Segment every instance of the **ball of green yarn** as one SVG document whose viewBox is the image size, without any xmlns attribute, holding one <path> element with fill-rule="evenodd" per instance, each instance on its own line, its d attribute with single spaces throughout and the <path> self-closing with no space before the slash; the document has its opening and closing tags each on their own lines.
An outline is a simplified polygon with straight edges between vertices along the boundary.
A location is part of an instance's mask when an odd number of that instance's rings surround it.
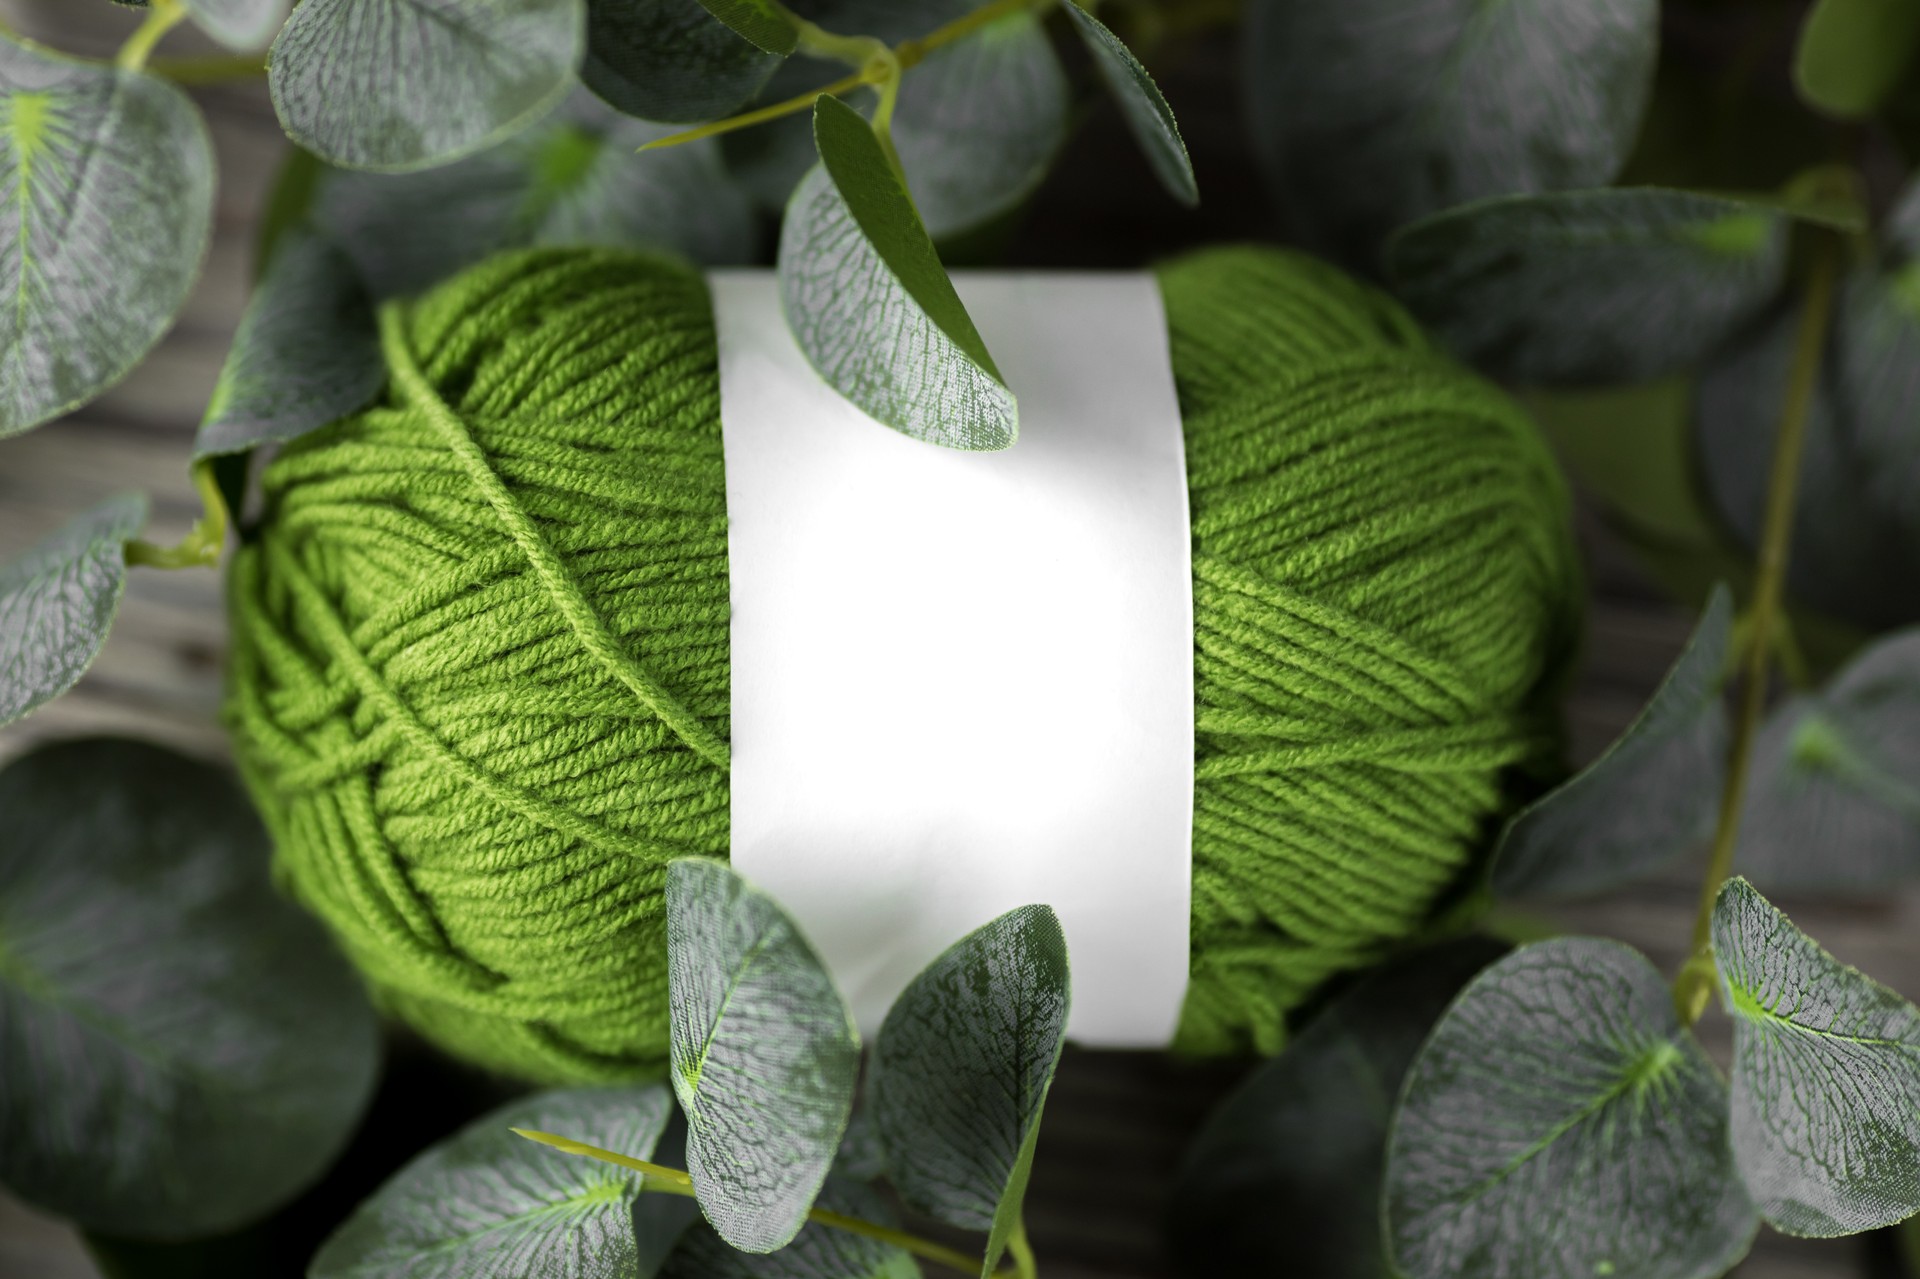
<svg viewBox="0 0 1920 1279">
<path fill-rule="evenodd" d="M 262 522 L 233 561 L 229 717 L 240 764 L 273 833 L 280 881 L 328 922 L 387 1008 L 457 1055 L 530 1080 L 607 1081 L 659 1069 L 667 1041 L 662 872 L 673 856 L 728 853 L 729 578 L 716 349 L 704 282 L 690 268 L 633 253 L 547 249 L 495 258 L 382 317 L 390 385 L 378 405 L 290 444 L 265 471 Z M 1571 640 L 1578 598 L 1561 482 L 1530 425 L 1504 395 L 1439 358 L 1393 302 L 1310 258 L 1243 248 L 1194 255 L 1161 271 L 1187 446 L 1193 523 L 1197 743 L 1191 989 L 1178 1043 L 1199 1052 L 1278 1047 L 1286 1014 L 1330 975 L 1368 962 L 1422 923 L 1509 806 L 1512 778 L 1552 754 L 1550 698 Z"/>
</svg>

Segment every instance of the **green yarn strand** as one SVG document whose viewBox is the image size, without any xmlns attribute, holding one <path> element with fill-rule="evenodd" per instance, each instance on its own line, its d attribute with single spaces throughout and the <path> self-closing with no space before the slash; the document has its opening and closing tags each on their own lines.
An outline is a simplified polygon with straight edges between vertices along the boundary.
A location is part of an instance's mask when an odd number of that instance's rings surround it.
<svg viewBox="0 0 1920 1279">
<path fill-rule="evenodd" d="M 726 856 L 728 837 L 728 569 L 717 355 L 704 282 L 671 261 L 609 251 L 540 249 L 499 257 L 380 317 L 390 384 L 382 403 L 289 445 L 263 474 L 264 518 L 230 570 L 234 637 L 228 710 L 240 763 L 274 836 L 279 879 L 331 926 L 387 1008 L 457 1054 L 509 1074 L 545 1082 L 610 1081 L 659 1071 L 666 1046 L 663 869 L 673 856 Z M 1197 254 L 1160 273 L 1185 429 L 1193 528 L 1196 720 L 1192 982 L 1177 1046 L 1208 1053 L 1279 1047 L 1288 1012 L 1331 976 L 1370 962 L 1422 924 L 1515 800 L 1516 780 L 1544 771 L 1556 750 L 1552 704 L 1573 639 L 1579 595 L 1558 475 L 1531 427 L 1507 398 L 1438 357 L 1397 304 L 1328 266 L 1295 254 L 1249 249 Z"/>
</svg>

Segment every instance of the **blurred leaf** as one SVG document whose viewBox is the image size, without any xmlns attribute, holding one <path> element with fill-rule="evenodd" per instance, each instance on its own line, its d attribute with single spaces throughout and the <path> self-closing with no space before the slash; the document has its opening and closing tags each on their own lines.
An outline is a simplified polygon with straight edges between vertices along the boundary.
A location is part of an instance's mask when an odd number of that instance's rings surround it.
<svg viewBox="0 0 1920 1279">
<path fill-rule="evenodd" d="M 1483 938 L 1470 938 L 1411 954 L 1363 980 L 1315 1017 L 1278 1057 L 1263 1065 L 1211 1116 L 1183 1160 L 1170 1211 L 1173 1250 L 1187 1273 L 1198 1277 L 1297 1274 L 1315 1279 L 1392 1279 L 1381 1236 L 1380 1209 L 1384 1154 L 1393 1101 L 1428 1031 L 1467 980 L 1505 953 L 1505 947 Z"/>
<path fill-rule="evenodd" d="M 957 449 L 983 451 L 1010 447 L 1017 434 L 1017 407 L 928 238 L 899 172 L 867 121 L 853 108 L 825 94 L 816 102 L 815 129 L 823 166 L 809 174 L 791 200 L 782 234 L 779 267 L 785 315 L 801 349 L 826 382 L 875 419 L 915 438 Z"/>
<path fill-rule="evenodd" d="M 797 43 L 798 29 L 781 10 L 779 6 L 766 0 L 698 0 L 708 12 L 754 46 L 767 53 L 783 56 L 793 53 Z"/>
<path fill-rule="evenodd" d="M 645 120 L 682 123 L 702 122 L 730 114 L 752 99 L 782 62 L 781 56 L 761 51 L 718 20 L 697 0 L 588 0 L 587 51 L 581 74 L 586 86 L 620 112 Z"/>
<path fill-rule="evenodd" d="M 1725 1004 L 1733 1019 L 1732 1152 L 1741 1174 L 1767 1222 L 1787 1234 L 1824 1237 L 1855 1233 L 1900 1221 L 1920 1208 L 1920 1012 L 1896 993 L 1833 959 L 1742 879 L 1733 879 L 1721 891 L 1711 926 Z"/>
<path fill-rule="evenodd" d="M 9 193 L 0 210 L 0 286 L 13 295 L 0 326 L 0 437 L 31 429 L 99 395 L 137 365 L 173 323 L 198 274 L 211 226 L 215 162 L 200 113 L 180 90 L 150 75 L 76 60 L 0 38 L 0 178 Z"/>
<path fill-rule="evenodd" d="M 286 237 L 256 287 L 240 323 L 195 442 L 195 458 L 241 452 L 268 441 L 287 441 L 369 404 L 386 380 L 386 367 L 376 336 L 373 306 L 351 261 L 330 242 L 301 229 Z"/>
<path fill-rule="evenodd" d="M 1383 236 L 1402 223 L 1469 201 L 1500 195 L 1600 186 L 1614 179 L 1634 141 L 1649 93 L 1658 44 L 1658 0 L 1515 0 L 1491 6 L 1476 0 L 1441 0 L 1412 13 L 1398 0 L 1253 0 L 1248 18 L 1245 75 L 1255 145 L 1291 230 L 1308 244 L 1372 271 Z"/>
<path fill-rule="evenodd" d="M 1020 1219 L 1043 1108 L 1062 1050 L 1070 1002 L 1069 964 L 1064 934 L 1051 908 L 1027 905 L 1003 915 L 949 948 L 908 986 L 885 1017 L 869 1067 L 869 1095 L 893 1185 L 909 1206 L 949 1224 L 991 1234 L 982 1276 L 993 1273 Z"/>
<path fill-rule="evenodd" d="M 263 49 L 285 20 L 290 10 L 292 0 L 182 0 L 182 4 L 197 25 L 227 47 L 241 51 Z M 125 7 L 150 9 L 149 0 L 114 0 Z"/>
<path fill-rule="evenodd" d="M 23 1198 L 87 1227 L 147 1239 L 184 1239 L 228 1230 L 263 1215 L 315 1180 L 344 1146 L 371 1095 L 380 1053 L 375 1020 L 359 983 L 313 921 L 284 900 L 268 881 L 268 837 L 225 772 L 136 741 L 90 740 L 45 747 L 0 773 L 0 1070 L 0 1181 Z"/>
<path fill-rule="evenodd" d="M 585 0 L 304 0 L 275 41 L 270 61 L 270 83 L 275 106 L 286 132 L 299 144 L 337 165 L 385 171 L 411 170 L 440 164 L 494 144 L 543 116 L 567 91 L 585 50 Z"/>
<path fill-rule="evenodd" d="M 682 858 L 669 866 L 667 888 L 672 1082 L 689 1125 L 688 1164 L 701 1207 L 721 1237 L 743 1252 L 770 1253 L 788 1244 L 799 1231 L 833 1161 L 851 1110 L 859 1066 L 858 1035 L 844 1001 L 810 945 L 778 905 L 719 862 Z"/>
<path fill-rule="evenodd" d="M 673 1114 L 672 1097 L 658 1084 L 635 1088 L 558 1090 L 538 1093 L 491 1112 L 412 1160 L 381 1187 L 330 1237 L 313 1260 L 309 1279 L 471 1279 L 475 1276 L 566 1276 L 570 1279 L 651 1279 L 652 1271 L 641 1268 L 634 1213 L 643 1193 L 640 1173 L 574 1156 L 525 1140 L 511 1129 L 557 1133 L 640 1159 L 650 1158 Z"/>
<path fill-rule="evenodd" d="M 1197 206 L 1200 197 L 1190 159 L 1168 102 L 1140 62 L 1116 35 L 1074 0 L 1066 0 L 1062 7 L 1069 14 L 1092 55 L 1098 72 L 1118 101 L 1131 132 L 1145 152 L 1158 179 L 1169 193 L 1188 207 Z"/>
<path fill-rule="evenodd" d="M 1875 260 L 1852 272 L 1842 289 L 1829 356 L 1834 368 L 1828 386 L 1848 449 L 1856 457 L 1874 506 L 1894 524 L 1913 561 L 1920 562 L 1920 410 L 1920 178 L 1910 182 L 1880 229 L 1882 247 Z"/>
<path fill-rule="evenodd" d="M 982 7 L 984 0 L 791 0 L 788 7 L 801 16 L 831 31 L 863 33 L 892 45 L 923 36 Z"/>
<path fill-rule="evenodd" d="M 316 227 L 343 246 L 374 293 L 381 298 L 413 294 L 502 249 L 540 244 L 645 247 L 679 253 L 703 263 L 741 262 L 753 256 L 756 235 L 746 197 L 721 169 L 715 144 L 704 141 L 645 155 L 632 154 L 640 144 L 666 134 L 667 128 L 624 118 L 581 91 L 543 122 L 499 146 L 443 168 L 416 174 L 375 174 L 330 170 L 319 181 L 310 212 Z"/>
<path fill-rule="evenodd" d="M 1666 982 L 1639 952 L 1617 942 L 1572 936 L 1519 948 L 1469 984 L 1421 1050 L 1407 1081 L 1388 1141 L 1384 1219 L 1392 1255 L 1408 1279 L 1588 1279 L 1599 1274 L 1636 1279 L 1710 1279 L 1727 1271 L 1748 1249 L 1757 1224 L 1727 1152 L 1726 1087 L 1674 1011 Z"/>
<path fill-rule="evenodd" d="M 1460 355 L 1493 375 L 1526 383 L 1570 384 L 1640 382 L 1692 367 L 1760 315 L 1780 294 L 1785 284 L 1788 214 L 1774 202 L 1642 187 L 1489 199 L 1437 214 L 1398 231 L 1387 247 L 1388 268 L 1408 306 Z"/>
<path fill-rule="evenodd" d="M 661 1272 L 661 1279 L 919 1279 L 922 1272 L 911 1256 L 897 1247 L 815 1223 L 807 1223 L 789 1246 L 770 1254 L 743 1253 L 732 1248 L 709 1227 L 701 1224 L 688 1233 Z M 874 1190 L 836 1173 L 826 1184 L 819 1200 L 823 1208 L 887 1226 L 898 1224 L 885 1199 Z"/>
<path fill-rule="evenodd" d="M 84 673 L 107 638 L 123 592 L 125 577 L 124 543 L 146 522 L 148 505 L 143 494 L 123 494 L 108 499 L 81 514 L 11 564 L 0 566 L 0 725 L 16 720 L 68 690 Z"/>
<path fill-rule="evenodd" d="M 1626 732 L 1592 765 L 1512 819 L 1503 833 L 1493 862 L 1492 885 L 1500 895 L 1573 895 L 1604 891 L 1635 880 L 1695 847 L 1712 833 L 1725 772 L 1729 727 L 1722 691 L 1728 673 L 1733 627 L 1732 595 L 1723 585 L 1713 591 L 1703 617 L 1654 696 Z"/>
<path fill-rule="evenodd" d="M 1909 0 L 1818 0 L 1807 14 L 1795 52 L 1793 74 L 1800 96 L 1813 107 L 1843 120 L 1869 117 L 1884 101 L 1914 59 L 1916 46 L 1920 46 L 1920 6 Z"/>
</svg>

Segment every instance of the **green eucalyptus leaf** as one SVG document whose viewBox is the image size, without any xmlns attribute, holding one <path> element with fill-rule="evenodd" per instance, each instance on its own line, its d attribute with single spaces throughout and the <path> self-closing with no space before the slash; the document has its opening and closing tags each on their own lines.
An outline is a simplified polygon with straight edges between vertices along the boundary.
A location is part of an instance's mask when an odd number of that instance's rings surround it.
<svg viewBox="0 0 1920 1279">
<path fill-rule="evenodd" d="M 897 168 L 867 121 L 853 108 L 825 94 L 816 102 L 815 133 L 823 163 L 804 180 L 789 203 L 780 245 L 779 270 L 786 319 L 802 351 L 826 382 L 875 419 L 915 438 L 957 449 L 983 451 L 1010 447 L 1017 434 L 1017 407 L 935 251 Z"/>
<path fill-rule="evenodd" d="M 554 1090 L 522 1098 L 476 1120 L 406 1164 L 357 1209 L 323 1245 L 308 1272 L 310 1279 L 470 1279 L 479 1275 L 581 1279 L 650 1279 L 652 1272 L 642 1268 L 634 1217 L 643 1193 L 641 1174 L 530 1142 L 512 1129 L 554 1133 L 640 1159 L 650 1158 L 673 1116 L 672 1096 L 663 1085 L 633 1088 Z M 656 1254 L 665 1250 L 651 1239 L 644 1244 Z"/>
<path fill-rule="evenodd" d="M 494 144 L 541 118 L 568 90 L 585 51 L 585 0 L 304 0 L 274 42 L 269 72 L 273 101 L 286 132 L 301 145 L 339 166 L 402 172 L 440 164 Z"/>
<path fill-rule="evenodd" d="M 1862 119 L 1871 115 L 1885 101 L 1914 60 L 1916 48 L 1920 48 L 1920 6 L 1909 0 L 1819 0 L 1807 13 L 1794 55 L 1793 78 L 1802 99 L 1827 114 L 1843 119 Z"/>
<path fill-rule="evenodd" d="M 1778 203 L 1657 188 L 1622 188 L 1488 199 L 1433 215 L 1398 231 L 1387 247 L 1388 268 L 1405 302 L 1460 355 L 1497 376 L 1527 383 L 1577 384 L 1643 381 L 1692 367 L 1761 315 L 1785 286 L 1789 215 Z"/>
<path fill-rule="evenodd" d="M 659 1279 L 919 1279 L 922 1272 L 911 1256 L 896 1246 L 816 1223 L 807 1223 L 788 1246 L 767 1255 L 733 1250 L 710 1226 L 701 1225 L 688 1232 L 662 1271 Z M 881 1194 L 836 1172 L 819 1196 L 822 1208 L 885 1226 L 897 1226 L 895 1215 Z"/>
<path fill-rule="evenodd" d="M 291 8 L 291 0 L 184 0 L 184 5 L 197 25 L 224 45 L 240 51 L 263 49 L 286 20 Z"/>
<path fill-rule="evenodd" d="M 1603 891 L 1632 881 L 1693 848 L 1710 835 L 1724 777 L 1729 728 L 1723 692 L 1732 649 L 1733 609 L 1731 592 L 1721 585 L 1713 591 L 1702 619 L 1655 694 L 1630 727 L 1595 763 L 1515 817 L 1506 827 L 1495 854 L 1491 883 L 1501 895 L 1571 895 Z"/>
<path fill-rule="evenodd" d="M 124 544 L 146 521 L 148 505 L 144 495 L 124 494 L 110 498 L 78 516 L 11 564 L 0 566 L 0 724 L 10 723 L 65 692 L 82 676 L 105 642 L 123 593 L 125 578 Z"/>
<path fill-rule="evenodd" d="M 413 174 L 378 174 L 331 170 L 319 181 L 310 212 L 315 225 L 347 251 L 378 298 L 411 295 L 500 250 L 539 244 L 639 247 L 670 251 L 703 263 L 739 262 L 753 255 L 756 237 L 748 199 L 721 169 L 716 145 L 705 141 L 638 156 L 635 148 L 665 134 L 666 128 L 622 117 L 586 92 L 578 92 L 544 121 L 495 148 L 439 169 Z"/>
<path fill-rule="evenodd" d="M 958 1227 L 990 1233 L 983 1277 L 993 1271 L 1019 1224 L 1043 1109 L 1063 1046 L 1070 1001 L 1069 965 L 1064 935 L 1055 913 L 1046 906 L 1025 906 L 1003 915 L 949 948 L 905 989 L 884 1019 L 869 1068 L 868 1093 L 893 1184 L 908 1206 Z"/>
<path fill-rule="evenodd" d="M 647 120 L 682 123 L 702 122 L 730 114 L 752 99 L 781 64 L 781 56 L 761 51 L 717 19 L 697 0 L 588 0 L 587 52 L 580 74 L 586 86 L 624 114 Z"/>
<path fill-rule="evenodd" d="M 1227 1276 L 1297 1274 L 1315 1279 L 1391 1279 L 1379 1224 L 1383 1161 L 1393 1100 L 1430 1029 L 1467 980 L 1505 953 L 1505 947 L 1483 938 L 1468 938 L 1408 955 L 1362 980 L 1314 1018 L 1277 1058 L 1263 1065 L 1212 1115 L 1182 1162 L 1169 1213 L 1173 1250 L 1190 1273 Z"/>
<path fill-rule="evenodd" d="M 1879 231 L 1883 245 L 1875 259 L 1851 273 L 1841 291 L 1829 355 L 1831 372 L 1827 385 L 1847 450 L 1855 459 L 1874 505 L 1909 548 L 1920 548 L 1920 414 L 1920 178 L 1909 183 Z"/>
<path fill-rule="evenodd" d="M 1381 239 L 1396 226 L 1458 204 L 1501 195 L 1601 186 L 1615 178 L 1634 143 L 1650 92 L 1658 41 L 1658 0 L 1441 0 L 1410 12 L 1400 0 L 1254 0 L 1248 17 L 1245 76 L 1256 148 L 1296 238 L 1371 270 Z"/>
<path fill-rule="evenodd" d="M 386 365 L 379 348 L 373 305 L 351 260 L 329 241 L 304 230 L 295 230 L 279 244 L 244 313 L 195 442 L 195 458 L 240 452 L 269 441 L 287 441 L 369 404 L 386 380 Z"/>
<path fill-rule="evenodd" d="M 1115 34 L 1074 0 L 1069 0 L 1062 6 L 1070 16 L 1093 57 L 1096 68 L 1119 103 L 1131 131 L 1148 158 L 1155 175 L 1170 194 L 1189 207 L 1199 204 L 1199 192 L 1188 153 L 1168 102 L 1140 62 Z"/>
<path fill-rule="evenodd" d="M 688 1122 L 687 1161 L 702 1210 L 723 1239 L 742 1252 L 769 1253 L 793 1241 L 826 1177 L 849 1119 L 859 1067 L 859 1039 L 849 1010 L 809 943 L 777 904 L 718 862 L 682 858 L 669 866 L 667 888 L 672 1082 Z"/>
<path fill-rule="evenodd" d="M 173 323 L 197 277 L 210 232 L 215 181 L 213 151 L 200 113 L 180 90 L 150 75 L 64 57 L 0 37 L 0 178 L 9 196 L 0 207 L 0 284 L 14 295 L 0 320 L 0 437 L 31 429 L 99 395 L 139 363 Z"/>
<path fill-rule="evenodd" d="M 1731 1146 L 1741 1174 L 1767 1223 L 1788 1234 L 1829 1238 L 1892 1224 L 1920 1211 L 1920 1010 L 1889 989 L 1835 960 L 1741 878 L 1722 888 L 1712 919 L 1712 939 L 1724 1001 L 1734 1021 Z"/>
<path fill-rule="evenodd" d="M 376 1080 L 379 1050 L 376 1022 L 360 985 L 315 922 L 284 900 L 269 883 L 269 842 L 255 814 L 226 772 L 141 742 L 90 739 L 43 748 L 0 772 L 0 1181 L 22 1197 L 88 1228 L 139 1238 L 182 1239 L 220 1233 L 260 1217 L 310 1184 L 331 1164 L 359 1121 Z"/>
<path fill-rule="evenodd" d="M 798 29 L 777 4 L 764 0 L 698 0 L 710 14 L 757 48 L 767 53 L 783 56 L 793 53 L 797 45 Z"/>
<path fill-rule="evenodd" d="M 1642 955 L 1619 942 L 1570 936 L 1527 945 L 1485 971 L 1464 990 L 1422 1049 L 1406 1081 L 1388 1145 L 1384 1217 L 1390 1250 L 1405 1279 L 1592 1279 L 1711 1279 L 1726 1272 L 1746 1252 L 1758 1224 L 1727 1150 L 1727 1089 L 1675 1012 L 1667 984 Z"/>
</svg>

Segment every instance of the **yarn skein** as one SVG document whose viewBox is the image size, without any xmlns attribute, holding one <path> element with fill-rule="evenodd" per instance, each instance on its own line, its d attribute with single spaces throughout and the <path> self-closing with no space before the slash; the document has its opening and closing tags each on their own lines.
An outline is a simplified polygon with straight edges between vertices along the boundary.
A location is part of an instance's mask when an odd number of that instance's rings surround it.
<svg viewBox="0 0 1920 1279">
<path fill-rule="evenodd" d="M 728 854 L 729 577 L 717 355 L 706 285 L 690 267 L 608 249 L 535 249 L 500 256 L 381 316 L 389 385 L 379 404 L 289 444 L 263 473 L 263 517 L 231 565 L 232 654 L 227 709 L 239 763 L 273 836 L 279 881 L 330 925 L 384 1007 L 460 1057 L 534 1082 L 607 1082 L 659 1071 L 667 1043 L 663 884 L 669 859 Z M 1278 1048 L 1289 1012 L 1333 974 L 1366 964 L 1422 923 L 1512 803 L 1512 782 L 1556 753 L 1551 704 L 1576 629 L 1579 594 L 1561 480 L 1529 422 L 1505 396 L 1437 355 L 1397 304 L 1311 258 L 1276 250 L 1232 249 L 1193 255 L 1160 271 L 1185 434 L 1193 528 L 1196 719 L 1191 985 L 1176 1046 L 1202 1053 Z"/>
</svg>

